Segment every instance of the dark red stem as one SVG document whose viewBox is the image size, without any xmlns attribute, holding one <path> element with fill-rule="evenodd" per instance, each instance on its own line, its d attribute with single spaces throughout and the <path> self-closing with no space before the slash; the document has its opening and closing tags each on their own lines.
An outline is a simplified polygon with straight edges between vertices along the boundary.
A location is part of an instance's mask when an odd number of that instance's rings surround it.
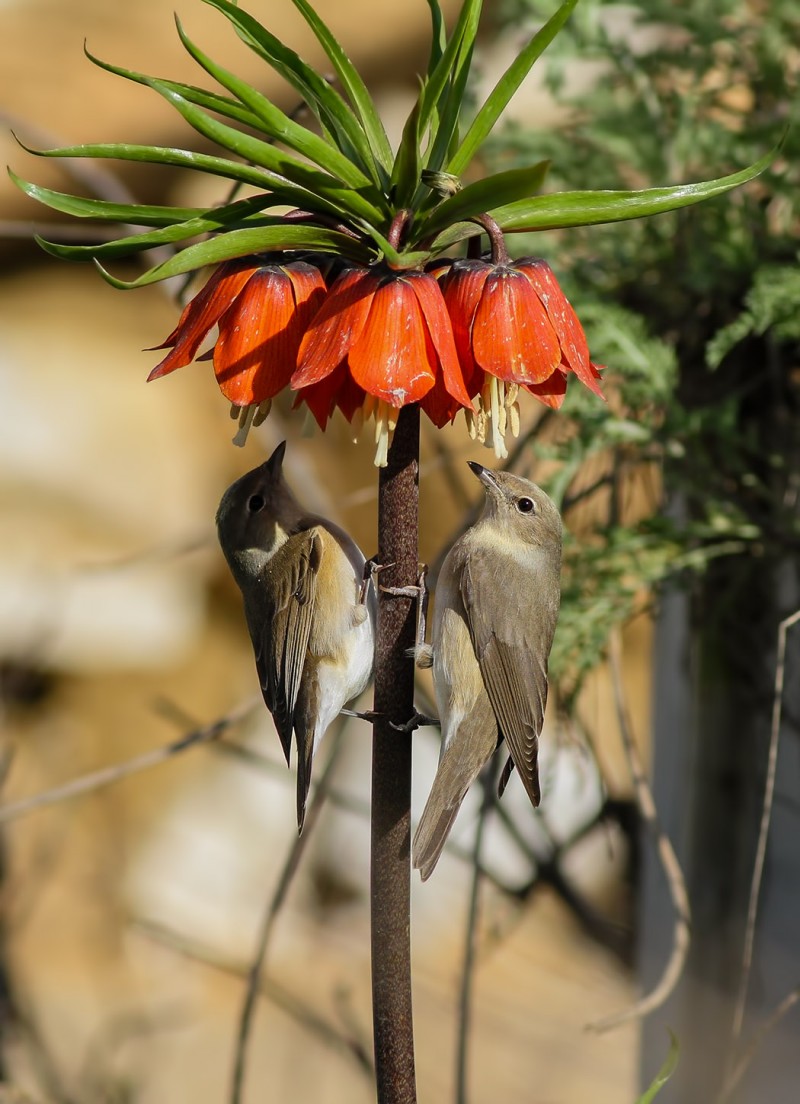
<svg viewBox="0 0 800 1104">
<path fill-rule="evenodd" d="M 374 726 L 372 776 L 371 868 L 371 938 L 374 1039 L 378 1104 L 416 1104 L 410 961 L 410 827 L 412 735 L 392 729 L 390 722 L 402 725 L 411 718 L 414 706 L 414 665 L 407 652 L 415 644 L 415 600 L 380 593 L 378 611 L 374 707 L 381 719 Z M 417 581 L 419 408 L 412 405 L 401 410 L 386 466 L 379 474 L 378 538 L 380 563 L 395 565 L 379 575 L 382 586 L 409 586 Z"/>
<path fill-rule="evenodd" d="M 493 218 L 487 214 L 476 215 L 472 220 L 484 228 L 490 240 L 492 261 L 495 264 L 508 264 L 510 259 L 503 234 L 499 226 Z"/>
</svg>

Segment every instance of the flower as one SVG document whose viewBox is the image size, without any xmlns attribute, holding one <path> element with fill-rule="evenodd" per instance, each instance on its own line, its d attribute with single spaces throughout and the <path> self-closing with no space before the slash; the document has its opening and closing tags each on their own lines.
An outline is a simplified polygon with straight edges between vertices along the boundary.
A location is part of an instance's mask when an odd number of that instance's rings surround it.
<svg viewBox="0 0 800 1104">
<path fill-rule="evenodd" d="M 518 395 L 520 386 L 556 410 L 564 400 L 568 372 L 572 372 L 595 393 L 603 397 L 598 384 L 599 370 L 590 360 L 585 336 L 579 321 L 548 264 L 540 258 L 524 258 L 512 263 L 505 259 L 498 263 L 481 260 L 455 261 L 442 278 L 443 297 L 450 316 L 465 385 L 471 398 L 477 396 L 477 412 L 466 415 L 471 436 L 494 448 L 498 458 L 507 456 L 504 438 L 508 425 L 516 436 L 519 424 Z"/>
<path fill-rule="evenodd" d="M 171 348 L 170 352 L 150 373 L 148 380 L 159 378 L 193 361 L 205 336 L 216 324 L 220 329 L 213 350 L 214 373 L 222 393 L 232 403 L 232 417 L 239 417 L 239 431 L 233 441 L 243 445 L 252 424 L 260 424 L 268 414 L 273 397 L 289 384 L 303 333 L 325 296 L 325 282 L 317 267 L 302 260 L 279 261 L 261 257 L 248 257 L 223 263 L 214 272 L 204 287 L 186 306 L 176 328 L 158 348 Z"/>
<path fill-rule="evenodd" d="M 376 422 L 376 464 L 384 466 L 400 407 L 417 401 L 437 425 L 453 419 L 460 408 L 473 409 L 463 379 L 452 328 L 438 281 L 432 275 L 416 270 L 396 271 L 383 265 L 347 268 L 337 277 L 317 314 L 308 326 L 300 346 L 296 370 L 291 377 L 291 387 L 299 391 L 298 400 L 306 403 L 322 429 L 337 405 L 349 421 L 359 424 L 373 415 Z"/>
</svg>

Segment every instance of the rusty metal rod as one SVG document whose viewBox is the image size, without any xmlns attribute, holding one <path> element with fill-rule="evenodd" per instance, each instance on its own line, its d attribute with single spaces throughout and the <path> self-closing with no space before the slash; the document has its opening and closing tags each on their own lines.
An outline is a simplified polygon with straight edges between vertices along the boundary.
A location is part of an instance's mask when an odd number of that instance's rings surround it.
<svg viewBox="0 0 800 1104">
<path fill-rule="evenodd" d="M 374 1041 L 378 1104 L 416 1104 L 410 961 L 410 825 L 412 734 L 394 730 L 389 723 L 404 724 L 414 711 L 414 666 L 406 651 L 415 644 L 415 599 L 379 593 L 374 708 L 379 717 L 373 731 L 371 853 L 371 940 Z M 395 565 L 379 574 L 381 586 L 408 586 L 416 583 L 418 572 L 418 498 L 419 408 L 412 406 L 401 409 L 386 467 L 379 472 L 378 538 L 380 563 Z"/>
</svg>

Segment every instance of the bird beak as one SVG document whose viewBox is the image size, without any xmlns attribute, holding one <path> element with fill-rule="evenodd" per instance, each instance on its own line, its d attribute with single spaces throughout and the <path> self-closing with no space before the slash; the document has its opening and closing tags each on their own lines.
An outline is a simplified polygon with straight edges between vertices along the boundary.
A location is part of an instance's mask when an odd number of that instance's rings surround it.
<svg viewBox="0 0 800 1104">
<path fill-rule="evenodd" d="M 484 485 L 487 490 L 499 492 L 500 488 L 493 472 L 476 462 L 472 461 L 468 461 L 468 466 Z"/>
<path fill-rule="evenodd" d="M 283 441 L 278 445 L 269 459 L 266 463 L 271 471 L 281 471 L 283 460 L 286 448 L 286 441 Z"/>
</svg>

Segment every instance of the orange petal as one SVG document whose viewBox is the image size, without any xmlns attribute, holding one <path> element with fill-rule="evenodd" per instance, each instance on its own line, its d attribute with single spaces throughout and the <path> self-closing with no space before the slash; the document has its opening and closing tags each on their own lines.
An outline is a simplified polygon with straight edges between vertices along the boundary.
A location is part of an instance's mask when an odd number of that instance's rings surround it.
<svg viewBox="0 0 800 1104">
<path fill-rule="evenodd" d="M 335 370 L 344 359 L 353 343 L 360 337 L 368 316 L 372 297 L 380 278 L 373 271 L 363 268 L 348 268 L 338 276 L 310 323 L 302 340 L 297 359 L 297 367 L 291 379 L 292 389 L 298 389 L 316 383 Z"/>
<path fill-rule="evenodd" d="M 483 369 L 475 363 L 472 350 L 472 329 L 475 312 L 492 266 L 483 261 L 456 261 L 443 279 L 443 296 L 451 321 L 456 348 L 467 392 L 472 397 L 479 393 L 483 384 L 484 374 Z"/>
<path fill-rule="evenodd" d="M 419 401 L 433 387 L 437 366 L 435 352 L 429 341 L 419 302 L 409 281 L 403 276 L 384 278 L 373 296 L 368 318 L 360 338 L 349 348 L 348 361 L 353 380 L 368 393 L 396 407 Z"/>
<path fill-rule="evenodd" d="M 557 410 L 562 406 L 566 392 L 567 380 L 564 368 L 560 368 L 541 384 L 523 384 L 522 386 L 541 402 L 553 409 Z"/>
<path fill-rule="evenodd" d="M 224 313 L 228 310 L 259 265 L 252 257 L 224 263 L 216 269 L 200 292 L 187 304 L 182 313 L 177 327 L 157 349 L 173 346 L 172 351 L 149 373 L 148 382 L 161 377 L 189 363 L 194 357 L 202 341 Z"/>
<path fill-rule="evenodd" d="M 526 275 L 542 303 L 555 330 L 561 345 L 563 360 L 567 365 L 589 389 L 602 396 L 591 370 L 589 350 L 584 331 L 574 310 L 560 287 L 550 266 L 542 258 L 524 258 L 513 265 Z"/>
<path fill-rule="evenodd" d="M 472 349 L 475 360 L 487 372 L 504 381 L 527 384 L 544 382 L 560 363 L 561 355 L 558 339 L 544 309 L 527 278 L 520 272 L 508 266 L 497 266 L 488 276 L 473 322 L 472 333 Z"/>
<path fill-rule="evenodd" d="M 237 406 L 256 404 L 274 396 L 288 384 L 302 333 L 296 322 L 295 302 L 292 282 L 280 268 L 271 266 L 261 269 L 251 276 L 245 289 L 219 321 L 219 335 L 214 352 L 214 367 L 218 385 L 227 399 Z"/>
<path fill-rule="evenodd" d="M 419 303 L 428 335 L 433 344 L 440 368 L 436 375 L 434 391 L 441 381 L 447 393 L 456 401 L 454 413 L 446 420 L 452 420 L 460 406 L 473 409 L 472 401 L 466 388 L 455 343 L 452 325 L 439 284 L 431 275 L 419 272 L 407 272 L 404 278 L 411 286 Z"/>
</svg>

